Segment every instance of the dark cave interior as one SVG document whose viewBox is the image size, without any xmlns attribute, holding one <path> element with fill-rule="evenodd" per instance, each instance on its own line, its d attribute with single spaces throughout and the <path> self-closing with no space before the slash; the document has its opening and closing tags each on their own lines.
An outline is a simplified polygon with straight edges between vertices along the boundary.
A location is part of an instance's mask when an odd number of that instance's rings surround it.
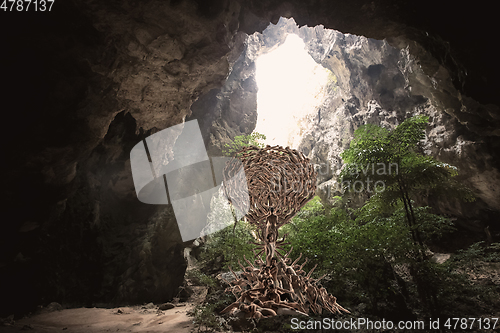
<svg viewBox="0 0 500 333">
<path fill-rule="evenodd" d="M 239 69 L 243 76 L 253 69 L 237 61 L 245 48 L 245 34 L 262 33 L 269 23 L 276 24 L 281 16 L 294 19 L 299 27 L 321 25 L 341 32 L 385 41 L 394 48 L 403 49 L 407 44 L 427 75 L 436 73 L 439 66 L 446 71 L 440 92 L 424 100 L 434 98 L 446 124 L 443 131 L 472 143 L 460 163 L 470 175 L 481 174 L 477 190 L 486 193 L 477 204 L 460 207 L 460 218 L 470 238 L 448 239 L 450 249 L 484 239 L 482 229 L 488 224 L 493 234 L 500 232 L 498 192 L 500 161 L 499 148 L 500 122 L 495 43 L 497 36 L 496 13 L 491 2 L 437 4 L 433 2 L 402 2 L 394 0 L 310 1 L 164 0 L 95 2 L 88 0 L 55 1 L 51 12 L 0 12 L 3 48 L 0 56 L 4 123 L 2 134 L 4 157 L 2 165 L 4 216 L 0 231 L 1 316 L 31 312 L 39 305 L 56 301 L 69 306 L 94 306 L 98 304 L 135 304 L 171 300 L 182 283 L 187 264 L 183 252 L 186 245 L 180 239 L 171 207 L 145 205 L 136 200 L 130 173 L 130 151 L 137 142 L 164 128 L 198 117 L 208 152 L 220 153 L 210 140 L 217 132 L 225 138 L 251 133 L 256 124 L 251 114 L 254 85 L 243 86 L 249 95 L 228 88 L 231 70 Z M 454 204 L 442 203 L 442 211 L 449 214 Z M 218 96 L 224 96 L 228 102 L 217 109 Z M 415 105 L 423 104 L 419 94 L 415 93 Z M 363 108 L 353 99 L 348 101 L 356 109 Z M 442 159 L 453 161 L 454 156 L 442 154 Z M 234 108 L 242 108 L 241 114 L 231 113 Z M 368 76 L 374 76 L 374 67 L 369 67 Z M 220 114 L 206 112 L 211 108 Z"/>
</svg>

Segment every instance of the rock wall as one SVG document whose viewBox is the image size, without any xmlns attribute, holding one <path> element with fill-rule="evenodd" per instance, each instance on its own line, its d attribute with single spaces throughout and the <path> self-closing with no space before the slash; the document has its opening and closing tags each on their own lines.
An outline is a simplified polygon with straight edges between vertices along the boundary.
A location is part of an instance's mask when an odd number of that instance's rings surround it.
<svg viewBox="0 0 500 333">
<path fill-rule="evenodd" d="M 485 224 L 496 224 L 494 211 L 500 212 L 500 192 L 496 190 L 500 184 L 500 174 L 496 164 L 497 159 L 496 140 L 499 134 L 499 108 L 493 105 L 482 105 L 464 96 L 454 88 L 450 75 L 436 60 L 417 45 L 412 44 L 400 49 L 390 45 L 387 40 L 379 40 L 348 34 L 318 26 L 314 27 L 298 27 L 294 20 L 281 18 L 275 25 L 270 25 L 261 33 L 254 33 L 248 38 L 246 47 L 238 62 L 246 65 L 234 67 L 224 89 L 231 90 L 231 94 L 218 93 L 216 106 L 223 110 L 218 113 L 221 123 L 213 122 L 210 145 L 217 146 L 224 142 L 219 135 L 221 128 L 226 128 L 231 138 L 242 133 L 250 133 L 249 128 L 245 131 L 238 126 L 249 111 L 255 117 L 255 105 L 246 101 L 244 107 L 239 102 L 244 95 L 249 100 L 248 92 L 240 93 L 242 84 L 236 85 L 240 90 L 233 91 L 235 77 L 240 78 L 240 83 L 255 75 L 254 60 L 283 43 L 289 33 L 296 34 L 304 40 L 308 52 L 315 61 L 332 72 L 336 82 L 329 84 L 327 96 L 322 105 L 301 121 L 302 140 L 298 148 L 319 166 L 319 194 L 325 202 L 340 194 L 337 177 L 342 167 L 341 152 L 347 148 L 355 130 L 361 125 L 369 123 L 392 129 L 408 117 L 419 114 L 424 114 L 430 117 L 424 152 L 435 157 L 440 161 L 458 166 L 460 180 L 473 189 L 478 199 L 474 205 L 446 199 L 430 203 L 441 213 L 471 220 L 482 219 Z M 228 122 L 226 114 L 233 114 L 232 118 L 240 117 L 236 124 Z M 427 69 L 433 68 L 433 74 L 428 76 L 421 64 L 425 62 Z M 418 49 L 416 56 L 411 53 L 411 49 Z M 257 98 L 252 94 L 250 98 Z"/>
<path fill-rule="evenodd" d="M 434 36 L 444 31 L 413 20 L 408 6 L 396 1 L 238 1 L 234 0 L 110 1 L 75 0 L 55 3 L 52 13 L 6 13 L 0 24 L 6 33 L 1 61 L 3 68 L 5 116 L 2 141 L 7 162 L 2 165 L 5 185 L 2 189 L 6 220 L 0 231 L 0 271 L 3 300 L 0 315 L 33 310 L 36 305 L 56 301 L 71 305 L 119 302 L 165 301 L 174 296 L 182 279 L 186 264 L 182 252 L 183 248 L 170 207 L 144 205 L 136 200 L 130 169 L 129 152 L 136 143 L 157 131 L 190 119 L 199 119 L 209 154 L 216 155 L 223 143 L 241 133 L 251 133 L 256 123 L 255 101 L 256 91 L 253 62 L 256 56 L 272 47 L 257 35 L 247 42 L 247 35 L 263 31 L 271 22 L 277 23 L 280 16 L 293 17 L 299 25 L 323 26 L 344 32 L 333 32 L 322 27 L 300 29 L 289 23 L 288 28 L 306 38 L 310 54 L 337 76 L 338 88 L 325 103 L 320 122 L 310 122 L 301 149 L 320 163 L 329 162 L 334 166 L 320 180 L 326 184 L 341 165 L 337 155 L 357 126 L 368 121 L 393 126 L 414 112 L 432 115 L 427 151 L 442 160 L 457 164 L 464 172 L 464 180 L 475 187 L 485 210 L 498 211 L 498 127 L 498 113 L 497 100 L 461 81 L 463 70 L 454 60 L 456 51 L 481 46 L 472 40 L 461 49 L 454 49 Z M 490 78 L 491 72 L 464 57 L 469 76 Z M 284 35 L 276 30 L 266 38 L 282 43 Z M 413 10 L 425 15 L 426 9 L 419 4 Z M 444 212 L 452 204 L 443 204 Z M 485 87 L 480 79 L 477 87 Z M 472 36 L 464 31 L 461 37 Z"/>
</svg>

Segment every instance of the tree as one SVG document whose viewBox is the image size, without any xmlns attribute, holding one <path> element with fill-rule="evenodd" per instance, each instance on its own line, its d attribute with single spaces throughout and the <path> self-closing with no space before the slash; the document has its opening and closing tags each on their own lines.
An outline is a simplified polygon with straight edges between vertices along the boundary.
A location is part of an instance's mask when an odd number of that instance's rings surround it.
<svg viewBox="0 0 500 333">
<path fill-rule="evenodd" d="M 415 211 L 413 199 L 420 195 L 425 195 L 432 191 L 444 193 L 449 196 L 453 195 L 468 201 L 474 201 L 472 193 L 465 187 L 452 178 L 458 174 L 456 167 L 445 163 L 439 162 L 430 156 L 423 155 L 419 151 L 420 142 L 425 138 L 425 128 L 428 122 L 428 117 L 420 115 L 407 119 L 392 131 L 373 125 L 364 125 L 355 131 L 355 138 L 350 142 L 350 147 L 341 154 L 345 164 L 340 176 L 343 186 L 347 191 L 366 192 L 372 196 L 371 200 L 377 203 L 382 207 L 393 207 L 399 200 L 403 205 L 407 222 L 410 229 L 413 242 L 421 247 L 423 246 L 422 238 Z"/>
<path fill-rule="evenodd" d="M 248 135 L 244 135 L 236 136 L 232 142 L 225 144 L 222 149 L 222 153 L 227 156 L 231 156 L 243 148 L 249 146 L 255 146 L 259 148 L 263 148 L 264 144 L 259 142 L 259 140 L 266 140 L 266 135 L 256 132 L 251 133 L 253 134 Z"/>
<path fill-rule="evenodd" d="M 364 125 L 355 131 L 355 138 L 350 142 L 350 147 L 341 154 L 345 164 L 341 172 L 340 177 L 344 189 L 348 191 L 363 192 L 371 196 L 359 212 L 364 219 L 376 218 L 380 214 L 397 215 L 397 207 L 402 205 L 406 222 L 414 247 L 414 261 L 410 266 L 410 271 L 414 278 L 421 301 L 425 304 L 431 305 L 431 313 L 437 311 L 436 294 L 430 282 L 431 269 L 426 259 L 422 233 L 441 228 L 449 228 L 450 224 L 445 220 L 429 213 L 424 209 L 415 207 L 414 202 L 415 198 L 434 192 L 446 193 L 447 196 L 455 196 L 472 202 L 475 198 L 468 189 L 453 179 L 458 173 L 456 167 L 438 161 L 421 153 L 420 144 L 425 137 L 425 128 L 428 122 L 428 117 L 420 115 L 407 119 L 392 131 L 373 125 Z"/>
</svg>

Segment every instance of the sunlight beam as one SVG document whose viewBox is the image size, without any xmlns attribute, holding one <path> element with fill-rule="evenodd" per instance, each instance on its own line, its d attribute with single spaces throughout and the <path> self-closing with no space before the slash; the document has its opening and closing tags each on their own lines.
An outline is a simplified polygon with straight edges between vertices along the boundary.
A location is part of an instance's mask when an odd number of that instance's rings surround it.
<svg viewBox="0 0 500 333">
<path fill-rule="evenodd" d="M 324 100 L 328 77 L 331 72 L 315 62 L 305 49 L 305 45 L 301 38 L 294 34 L 288 34 L 285 43 L 270 53 L 260 56 L 256 61 L 256 80 L 258 89 L 257 100 L 257 107 L 258 119 L 255 131 L 266 135 L 266 144 L 288 146 L 295 148 L 300 138 L 300 123 L 303 118 L 315 112 Z"/>
</svg>

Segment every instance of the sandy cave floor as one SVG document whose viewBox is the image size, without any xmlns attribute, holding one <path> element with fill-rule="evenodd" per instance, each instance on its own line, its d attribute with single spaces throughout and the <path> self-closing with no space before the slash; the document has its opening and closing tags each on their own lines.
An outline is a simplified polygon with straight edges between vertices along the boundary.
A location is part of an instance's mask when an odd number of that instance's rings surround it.
<svg viewBox="0 0 500 333">
<path fill-rule="evenodd" d="M 176 304 L 174 308 L 167 310 L 159 310 L 157 306 L 151 304 L 144 306 L 133 306 L 114 308 L 75 308 L 39 314 L 24 318 L 8 324 L 0 325 L 0 333 L 10 333 L 23 331 L 30 332 L 50 333 L 54 332 L 83 333 L 120 332 L 139 332 L 188 333 L 194 331 L 193 317 L 189 316 L 188 312 L 201 300 L 205 298 L 207 290 L 203 288 L 198 289 L 188 302 Z"/>
</svg>

